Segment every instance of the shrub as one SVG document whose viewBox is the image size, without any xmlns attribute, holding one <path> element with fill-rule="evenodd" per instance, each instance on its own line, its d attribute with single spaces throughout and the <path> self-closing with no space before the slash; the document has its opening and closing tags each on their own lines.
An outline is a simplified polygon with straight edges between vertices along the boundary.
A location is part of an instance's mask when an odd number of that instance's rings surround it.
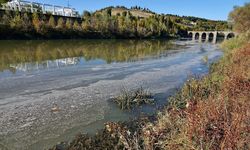
<svg viewBox="0 0 250 150">
<path fill-rule="evenodd" d="M 118 96 L 112 99 L 115 103 L 117 103 L 119 107 L 123 110 L 126 109 L 130 109 L 134 106 L 138 106 L 144 104 L 152 104 L 154 101 L 153 97 L 149 91 L 144 89 L 145 88 L 141 87 L 133 91 L 130 91 L 124 88 L 125 89 L 121 90 L 121 94 Z"/>
</svg>

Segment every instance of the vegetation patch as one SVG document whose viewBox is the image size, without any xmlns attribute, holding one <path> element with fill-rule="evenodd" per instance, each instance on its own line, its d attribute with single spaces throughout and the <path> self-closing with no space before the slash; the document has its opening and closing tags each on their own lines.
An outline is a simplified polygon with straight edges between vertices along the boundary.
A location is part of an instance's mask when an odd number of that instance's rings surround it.
<svg viewBox="0 0 250 150">
<path fill-rule="evenodd" d="M 122 110 L 129 109 L 130 109 L 135 106 L 139 106 L 143 104 L 152 104 L 154 103 L 154 99 L 151 93 L 147 90 L 142 87 L 139 88 L 135 90 L 131 91 L 130 91 L 125 88 L 122 89 L 120 95 L 112 99 Z"/>
</svg>

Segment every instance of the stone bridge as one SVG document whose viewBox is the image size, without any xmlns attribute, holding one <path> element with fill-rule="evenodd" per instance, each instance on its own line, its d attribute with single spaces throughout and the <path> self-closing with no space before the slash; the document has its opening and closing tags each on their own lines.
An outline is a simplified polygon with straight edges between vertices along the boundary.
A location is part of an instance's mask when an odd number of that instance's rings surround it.
<svg viewBox="0 0 250 150">
<path fill-rule="evenodd" d="M 226 39 L 232 38 L 238 35 L 234 32 L 230 31 L 188 31 L 188 36 L 193 40 L 204 41 L 208 42 L 209 41 L 215 43 L 216 43 L 217 39 L 219 38 L 223 38 L 223 40 L 228 40 Z"/>
</svg>

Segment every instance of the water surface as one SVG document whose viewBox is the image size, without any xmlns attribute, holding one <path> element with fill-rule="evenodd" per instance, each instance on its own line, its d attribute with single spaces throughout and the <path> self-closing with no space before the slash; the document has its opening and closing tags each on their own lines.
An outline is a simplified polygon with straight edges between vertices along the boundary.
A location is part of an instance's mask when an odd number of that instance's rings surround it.
<svg viewBox="0 0 250 150">
<path fill-rule="evenodd" d="M 209 57 L 209 64 L 220 57 L 221 53 L 216 45 L 208 43 L 199 43 L 188 41 L 144 40 L 57 40 L 55 41 L 0 41 L 0 149 L 42 149 L 47 148 L 61 141 L 70 140 L 79 132 L 86 133 L 95 133 L 97 129 L 101 129 L 106 121 L 118 121 L 127 120 L 142 113 L 151 113 L 157 111 L 159 107 L 167 103 L 167 97 L 175 92 L 177 88 L 181 87 L 190 75 L 200 75 L 208 73 L 208 64 L 203 62 L 203 57 Z M 155 97 L 157 102 L 154 106 L 147 106 L 131 111 L 122 111 L 109 101 L 109 99 L 119 94 L 122 88 L 134 89 L 141 86 L 146 87 L 152 92 Z M 54 107 L 58 107 L 60 111 L 56 112 L 50 111 Z"/>
</svg>

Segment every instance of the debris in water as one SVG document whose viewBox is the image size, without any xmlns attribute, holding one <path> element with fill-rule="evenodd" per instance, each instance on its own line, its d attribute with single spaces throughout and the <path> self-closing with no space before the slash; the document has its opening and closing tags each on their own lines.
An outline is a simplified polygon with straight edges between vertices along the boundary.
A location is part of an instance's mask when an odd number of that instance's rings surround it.
<svg viewBox="0 0 250 150">
<path fill-rule="evenodd" d="M 53 112 L 57 112 L 61 110 L 59 108 L 58 105 L 55 104 L 53 108 L 51 108 L 52 113 Z"/>
</svg>

